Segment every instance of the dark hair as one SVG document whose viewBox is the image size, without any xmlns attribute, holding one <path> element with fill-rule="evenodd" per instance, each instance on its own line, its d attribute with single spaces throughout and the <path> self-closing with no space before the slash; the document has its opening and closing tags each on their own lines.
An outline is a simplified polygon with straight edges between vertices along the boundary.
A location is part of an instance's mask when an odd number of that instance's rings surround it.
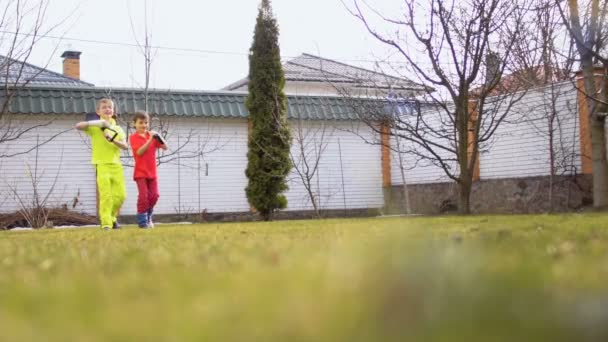
<svg viewBox="0 0 608 342">
<path fill-rule="evenodd" d="M 133 122 L 137 122 L 137 120 L 150 120 L 150 118 L 149 114 L 145 111 L 136 111 L 134 114 L 133 118 Z"/>
</svg>

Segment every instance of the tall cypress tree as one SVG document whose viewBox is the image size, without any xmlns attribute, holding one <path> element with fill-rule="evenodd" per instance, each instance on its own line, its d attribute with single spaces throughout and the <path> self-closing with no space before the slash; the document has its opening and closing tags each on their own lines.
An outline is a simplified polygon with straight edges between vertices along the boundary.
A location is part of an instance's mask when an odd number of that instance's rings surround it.
<svg viewBox="0 0 608 342">
<path fill-rule="evenodd" d="M 276 20 L 273 15 L 269 0 L 262 0 L 255 28 L 253 43 L 250 50 L 249 63 L 249 94 L 246 101 L 251 127 L 248 144 L 248 165 L 246 171 L 248 182 L 246 192 L 249 204 L 257 210 L 265 220 L 271 220 L 274 212 L 287 206 L 287 199 L 282 193 L 287 190 L 286 177 L 289 173 L 291 168 L 289 153 L 291 142 L 291 136 L 286 115 L 286 98 L 284 92 L 285 80 L 280 58 L 280 51 L 278 43 L 279 32 Z"/>
</svg>

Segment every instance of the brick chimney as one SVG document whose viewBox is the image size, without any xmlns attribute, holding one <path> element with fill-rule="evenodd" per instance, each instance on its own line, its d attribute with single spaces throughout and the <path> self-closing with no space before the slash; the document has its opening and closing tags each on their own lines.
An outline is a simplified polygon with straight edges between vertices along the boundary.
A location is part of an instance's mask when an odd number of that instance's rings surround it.
<svg viewBox="0 0 608 342">
<path fill-rule="evenodd" d="M 80 58 L 81 52 L 77 51 L 66 51 L 60 56 L 65 59 L 63 61 L 63 74 L 68 77 L 75 79 L 80 79 Z"/>
</svg>

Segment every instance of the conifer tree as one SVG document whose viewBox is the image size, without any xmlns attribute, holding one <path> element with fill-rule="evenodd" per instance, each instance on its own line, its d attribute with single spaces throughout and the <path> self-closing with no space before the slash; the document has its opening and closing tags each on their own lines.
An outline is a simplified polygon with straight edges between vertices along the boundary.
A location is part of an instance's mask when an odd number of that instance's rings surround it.
<svg viewBox="0 0 608 342">
<path fill-rule="evenodd" d="M 291 142 L 291 136 L 286 115 L 286 98 L 284 92 L 285 79 L 281 63 L 278 41 L 279 32 L 276 20 L 273 15 L 269 0 L 262 0 L 255 28 L 253 43 L 250 50 L 249 63 L 249 94 L 246 101 L 251 127 L 248 144 L 248 163 L 246 171 L 248 182 L 246 193 L 250 205 L 258 211 L 265 220 L 271 220 L 274 212 L 287 206 L 287 199 L 282 193 L 288 189 L 286 178 L 290 171 L 291 165 L 289 154 Z"/>
</svg>

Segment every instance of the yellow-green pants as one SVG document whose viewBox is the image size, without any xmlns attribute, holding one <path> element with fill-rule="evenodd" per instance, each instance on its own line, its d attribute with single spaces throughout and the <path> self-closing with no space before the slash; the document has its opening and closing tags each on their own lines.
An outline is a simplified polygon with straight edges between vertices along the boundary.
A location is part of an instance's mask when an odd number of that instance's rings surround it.
<svg viewBox="0 0 608 342">
<path fill-rule="evenodd" d="M 118 164 L 98 164 L 96 168 L 99 200 L 99 218 L 102 228 L 107 227 L 111 228 L 126 197 L 126 190 L 122 165 Z"/>
</svg>

